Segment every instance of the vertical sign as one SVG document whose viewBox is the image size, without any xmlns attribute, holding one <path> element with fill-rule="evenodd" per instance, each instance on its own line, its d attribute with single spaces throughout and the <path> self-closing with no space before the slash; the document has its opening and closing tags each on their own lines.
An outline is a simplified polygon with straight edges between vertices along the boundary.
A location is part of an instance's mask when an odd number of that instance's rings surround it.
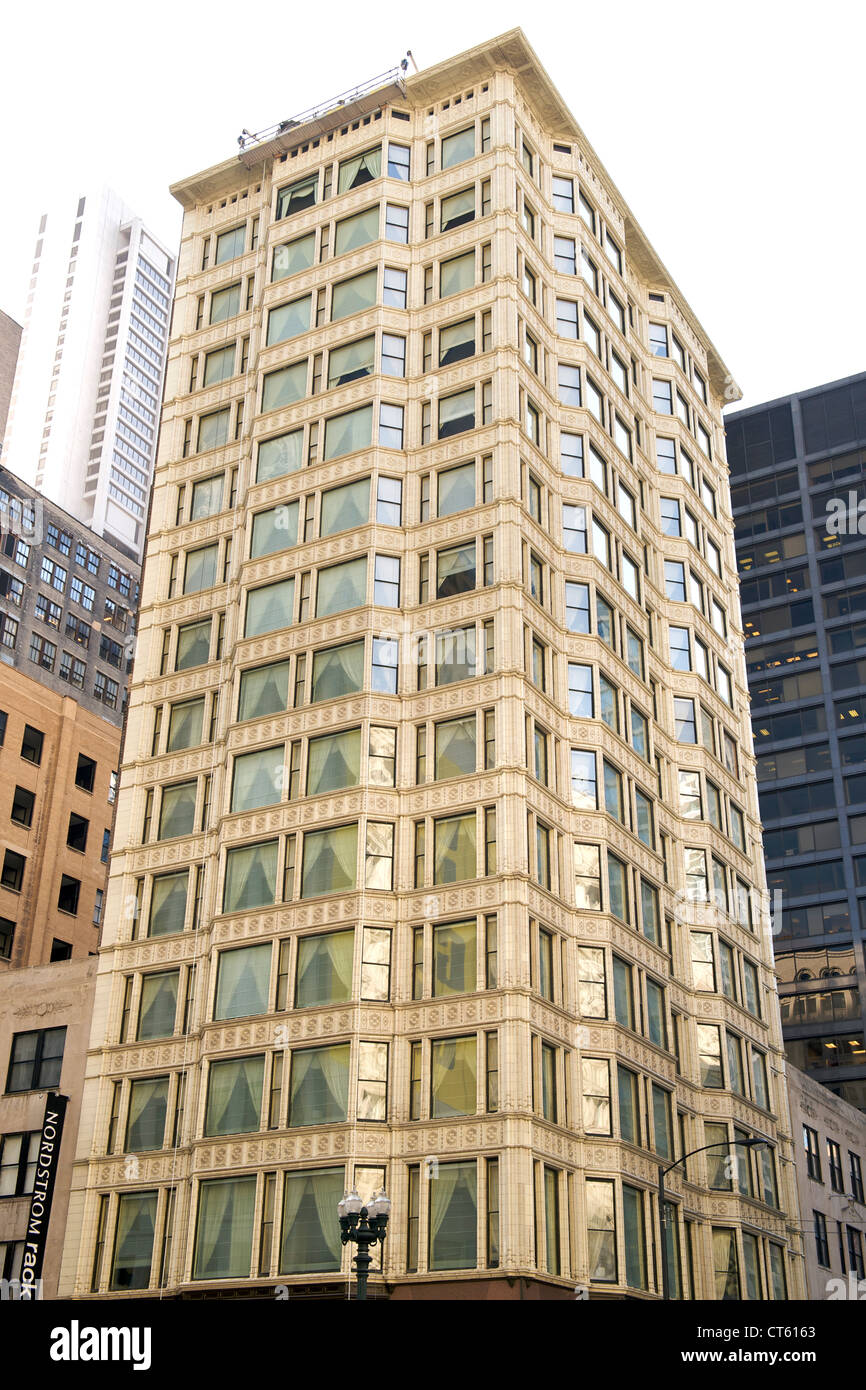
<svg viewBox="0 0 866 1390">
<path fill-rule="evenodd" d="M 27 1225 L 20 1281 L 19 1300 L 37 1299 L 45 1251 L 68 1097 L 50 1092 L 47 1097 L 37 1159 L 37 1163 Z"/>
</svg>

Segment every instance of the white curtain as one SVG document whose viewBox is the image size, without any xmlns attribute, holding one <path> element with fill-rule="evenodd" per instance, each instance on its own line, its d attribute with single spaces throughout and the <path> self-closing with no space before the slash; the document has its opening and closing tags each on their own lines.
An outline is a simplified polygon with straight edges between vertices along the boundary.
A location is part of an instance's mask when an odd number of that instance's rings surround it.
<svg viewBox="0 0 866 1390">
<path fill-rule="evenodd" d="M 208 517 L 215 514 L 221 510 L 224 486 L 224 475 L 220 474 L 216 477 L 198 482 L 194 485 L 192 497 L 191 520 L 196 520 Z M 234 353 L 234 348 L 226 350 Z"/>
<path fill-rule="evenodd" d="M 368 244 L 378 238 L 380 213 L 378 204 L 373 207 L 337 223 L 335 235 L 335 255 L 340 255 Z"/>
<path fill-rule="evenodd" d="M 258 448 L 256 482 L 263 482 L 296 471 L 302 467 L 303 459 L 303 430 L 296 430 L 274 438 L 261 441 Z"/>
<path fill-rule="evenodd" d="M 179 629 L 175 665 L 175 670 L 179 671 L 203 664 L 208 662 L 212 622 L 209 616 L 205 621 L 194 623 Z"/>
<path fill-rule="evenodd" d="M 316 616 L 321 617 L 363 605 L 366 594 L 367 556 L 359 558 L 319 571 L 317 585 Z"/>
<path fill-rule="evenodd" d="M 360 728 L 310 740 L 308 756 L 308 776 L 307 795 L 313 795 L 358 785 L 360 777 L 361 737 Z"/>
<path fill-rule="evenodd" d="M 170 1037 L 174 1030 L 177 1009 L 178 971 L 174 971 L 158 975 L 146 975 L 143 981 L 139 1017 L 138 1040 L 145 1040 L 153 1038 Z"/>
<path fill-rule="evenodd" d="M 218 552 L 218 546 L 215 544 L 187 553 L 186 557 L 184 579 L 184 594 L 193 593 L 213 586 L 216 579 Z"/>
<path fill-rule="evenodd" d="M 473 507 L 476 501 L 476 465 L 472 463 L 458 468 L 446 470 L 438 475 L 438 501 L 437 512 L 440 517 Z"/>
<path fill-rule="evenodd" d="M 475 1037 L 434 1041 L 432 1047 L 432 1117 L 437 1118 L 460 1114 L 475 1114 L 477 1106 L 477 1041 Z"/>
<path fill-rule="evenodd" d="M 472 220 L 475 215 L 475 190 L 474 186 L 442 199 L 441 208 L 441 230 L 444 231 L 452 227 L 458 226 Z"/>
<path fill-rule="evenodd" d="M 261 906 L 274 902 L 276 885 L 277 851 L 277 841 L 273 841 L 247 847 L 230 850 L 227 855 L 224 912 L 229 912 Z"/>
<path fill-rule="evenodd" d="M 377 298 L 378 278 L 378 270 L 373 269 L 336 285 L 333 289 L 331 319 L 336 321 L 361 312 L 374 306 Z"/>
<path fill-rule="evenodd" d="M 476 651 L 476 632 L 474 627 L 452 630 L 436 634 L 436 685 L 442 685 L 474 677 L 477 668 Z"/>
<path fill-rule="evenodd" d="M 210 1068 L 205 1132 L 209 1137 L 258 1130 L 261 1120 L 262 1093 L 264 1074 L 264 1055 L 214 1063 Z"/>
<path fill-rule="evenodd" d="M 435 847 L 434 882 L 438 884 L 454 882 L 477 877 L 476 846 L 476 818 L 474 812 L 468 815 L 435 822 Z"/>
<path fill-rule="evenodd" d="M 341 162 L 338 179 L 338 193 L 340 194 L 379 178 L 381 173 L 381 146 L 378 146 L 351 159 Z"/>
<path fill-rule="evenodd" d="M 257 1179 L 253 1176 L 205 1182 L 200 1187 L 194 1278 L 249 1277 L 251 1256 L 256 1185 Z"/>
<path fill-rule="evenodd" d="M 153 881 L 148 936 L 153 937 L 173 934 L 182 931 L 186 907 L 189 873 L 188 868 L 176 873 L 157 876 Z"/>
<path fill-rule="evenodd" d="M 308 1172 L 288 1173 L 286 1177 L 283 1216 L 283 1232 L 280 1269 L 283 1273 L 339 1270 L 341 1258 L 340 1230 L 337 1209 L 345 1181 L 345 1171 L 342 1167 Z"/>
<path fill-rule="evenodd" d="M 451 259 L 442 263 L 440 267 L 440 297 L 445 298 L 469 289 L 473 287 L 475 282 L 475 250 L 465 254 Z"/>
<path fill-rule="evenodd" d="M 242 721 L 284 711 L 288 705 L 289 662 L 285 661 L 243 672 L 241 676 L 238 712 L 238 720 Z"/>
<path fill-rule="evenodd" d="M 274 250 L 271 281 L 274 283 L 311 267 L 315 259 L 315 232 L 279 246 Z"/>
<path fill-rule="evenodd" d="M 277 803 L 281 800 L 285 751 L 283 744 L 276 747 L 235 757 L 233 774 L 231 812 L 246 811 Z"/>
<path fill-rule="evenodd" d="M 245 639 L 290 626 L 292 621 L 294 601 L 294 576 L 250 591 L 247 596 L 246 619 L 244 633 Z"/>
<path fill-rule="evenodd" d="M 293 501 L 254 515 L 252 522 L 250 552 L 250 558 L 258 558 L 297 545 L 299 502 Z"/>
<path fill-rule="evenodd" d="M 475 587 L 476 577 L 476 548 L 474 542 L 470 545 L 439 552 L 437 556 L 437 598 L 449 596 L 469 591 Z"/>
<path fill-rule="evenodd" d="M 152 1258 L 157 1200 L 157 1193 L 132 1194 L 126 1193 L 119 1196 L 114 1258 L 112 1271 L 111 1288 L 115 1290 L 147 1288 L 149 1282 Z"/>
<path fill-rule="evenodd" d="M 202 452 L 221 447 L 226 444 L 228 437 L 230 417 L 230 412 L 227 408 L 199 418 L 198 451 Z"/>
<path fill-rule="evenodd" d="M 347 1115 L 348 1089 L 349 1043 L 331 1047 L 295 1050 L 292 1055 L 292 1068 L 289 1125 L 294 1127 L 320 1123 L 345 1121 Z"/>
<path fill-rule="evenodd" d="M 319 177 L 318 172 L 298 181 L 279 191 L 277 206 L 277 218 L 279 219 L 305 209 L 315 204 L 318 190 L 318 183 Z"/>
<path fill-rule="evenodd" d="M 354 889 L 357 875 L 357 844 L 358 828 L 357 823 L 327 830 L 310 832 L 305 835 L 302 883 L 302 896 L 307 897 L 330 892 L 337 892 Z"/>
<path fill-rule="evenodd" d="M 172 706 L 167 743 L 167 751 L 171 752 L 196 746 L 201 743 L 205 701 L 203 697 L 199 699 Z"/>
<path fill-rule="evenodd" d="M 372 430 L 373 410 L 372 405 L 367 405 L 326 421 L 325 429 L 324 462 L 341 456 L 370 447 L 372 442 Z"/>
<path fill-rule="evenodd" d="M 466 718 L 437 725 L 435 731 L 435 775 L 438 780 L 465 774 L 473 774 L 476 769 L 476 719 L 474 715 Z"/>
<path fill-rule="evenodd" d="M 311 702 L 316 702 L 339 697 L 362 689 L 364 670 L 364 642 L 360 641 L 318 652 L 314 655 L 313 666 Z"/>
<path fill-rule="evenodd" d="M 307 359 L 269 374 L 263 379 L 262 410 L 264 412 L 293 404 L 302 399 L 306 393 L 307 379 Z"/>
<path fill-rule="evenodd" d="M 434 928 L 434 995 L 473 992 L 476 987 L 476 924 L 474 920 Z"/>
<path fill-rule="evenodd" d="M 216 1000 L 214 1016 L 219 1019 L 227 1019 L 261 1013 L 266 1010 L 271 958 L 272 951 L 269 944 L 229 950 L 221 953 L 219 958 Z"/>
<path fill-rule="evenodd" d="M 475 389 L 473 388 L 439 400 L 439 438 L 446 437 L 451 434 L 473 428 L 475 421 Z"/>
<path fill-rule="evenodd" d="M 267 345 L 279 343 L 307 331 L 310 327 L 312 299 L 310 294 L 271 310 L 268 317 L 267 338 Z"/>
<path fill-rule="evenodd" d="M 351 999 L 354 946 L 354 928 L 344 932 L 334 932 L 300 939 L 298 954 L 296 1008 L 345 1001 Z"/>
<path fill-rule="evenodd" d="M 325 536 L 366 524 L 370 514 L 370 479 L 366 478 L 354 483 L 323 493 L 321 505 L 320 536 Z"/>
<path fill-rule="evenodd" d="M 168 1077 L 137 1080 L 131 1084 L 127 1124 L 126 1147 L 130 1153 L 161 1148 L 164 1140 L 168 1085 Z"/>
</svg>

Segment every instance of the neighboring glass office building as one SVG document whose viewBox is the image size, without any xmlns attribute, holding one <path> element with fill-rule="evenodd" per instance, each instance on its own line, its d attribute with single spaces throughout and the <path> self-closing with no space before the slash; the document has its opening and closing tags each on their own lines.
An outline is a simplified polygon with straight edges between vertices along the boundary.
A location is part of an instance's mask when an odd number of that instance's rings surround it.
<svg viewBox="0 0 866 1390">
<path fill-rule="evenodd" d="M 781 894 L 774 937 L 786 1050 L 791 1061 L 853 1104 L 866 1110 L 866 1052 L 864 1048 L 864 926 L 866 922 L 866 373 L 725 417 L 736 539 L 768 887 Z"/>
<path fill-rule="evenodd" d="M 278 1282 L 298 1297 L 345 1297 L 350 1255 L 340 1247 L 336 1205 L 345 1187 L 386 1187 L 394 1203 L 378 1293 L 398 1298 L 556 1298 L 659 1297 L 657 1166 L 710 1143 L 721 1146 L 670 1175 L 667 1241 L 677 1296 L 783 1298 L 800 1290 L 795 1191 L 771 946 L 758 896 L 763 877 L 722 419 L 728 371 L 519 30 L 402 81 L 398 75 L 284 125 L 174 188 L 185 214 L 122 788 L 64 1289 L 84 1294 L 271 1295 Z M 773 1143 L 730 1170 L 728 1146 L 755 1134 Z"/>
</svg>

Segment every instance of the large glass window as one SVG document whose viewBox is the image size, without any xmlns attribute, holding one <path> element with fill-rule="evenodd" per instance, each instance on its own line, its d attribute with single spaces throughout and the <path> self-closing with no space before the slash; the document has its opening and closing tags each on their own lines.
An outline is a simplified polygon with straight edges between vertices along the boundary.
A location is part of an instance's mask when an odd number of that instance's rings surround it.
<svg viewBox="0 0 866 1390">
<path fill-rule="evenodd" d="M 477 986 L 476 943 L 476 921 L 472 919 L 467 921 L 438 925 L 433 928 L 433 995 L 438 996 L 474 992 Z"/>
<path fill-rule="evenodd" d="M 277 852 L 278 846 L 276 840 L 227 850 L 223 912 L 230 912 L 252 909 L 274 903 L 276 890 Z"/>
<path fill-rule="evenodd" d="M 363 556 L 318 571 L 316 602 L 316 616 L 321 617 L 364 605 L 366 597 L 367 556 Z"/>
<path fill-rule="evenodd" d="M 332 932 L 299 938 L 295 1006 L 300 1008 L 348 1001 L 352 995 L 352 979 L 354 944 L 354 929 Z"/>
<path fill-rule="evenodd" d="M 344 1122 L 347 1117 L 350 1047 L 347 1042 L 323 1047 L 297 1049 L 292 1052 L 288 1123 L 290 1127 Z"/>
<path fill-rule="evenodd" d="M 476 717 L 474 713 L 465 718 L 443 722 L 435 726 L 435 775 L 436 780 L 475 773 L 476 767 Z"/>
<path fill-rule="evenodd" d="M 247 596 L 244 637 L 249 638 L 290 626 L 293 618 L 294 598 L 294 578 L 288 578 L 248 591 Z"/>
<path fill-rule="evenodd" d="M 380 214 L 379 204 L 373 206 L 340 221 L 336 224 L 334 254 L 338 256 L 366 245 L 378 239 Z"/>
<path fill-rule="evenodd" d="M 191 834 L 194 828 L 197 785 L 195 780 L 163 788 L 161 802 L 158 836 L 159 840 Z"/>
<path fill-rule="evenodd" d="M 174 670 L 180 671 L 204 664 L 209 660 L 212 621 L 209 617 L 203 620 L 182 626 L 178 630 Z"/>
<path fill-rule="evenodd" d="M 298 541 L 298 523 L 299 503 L 295 501 L 281 504 L 274 508 L 255 514 L 252 519 L 250 550 L 250 559 L 257 559 L 296 545 Z"/>
<path fill-rule="evenodd" d="M 165 1112 L 168 1102 L 168 1076 L 148 1076 L 129 1083 L 129 1108 L 126 1114 L 126 1134 L 125 1149 L 128 1154 L 135 1154 L 162 1147 L 165 1136 Z"/>
<path fill-rule="evenodd" d="M 217 543 L 186 553 L 185 561 L 183 594 L 189 594 L 213 587 L 216 581 L 219 548 Z"/>
<path fill-rule="evenodd" d="M 253 1131 L 260 1127 L 265 1063 L 264 1054 L 212 1062 L 209 1070 L 204 1135 L 210 1137 Z"/>
<path fill-rule="evenodd" d="M 266 345 L 270 346 L 287 340 L 309 330 L 311 323 L 312 296 L 308 294 L 286 304 L 271 309 L 268 315 Z"/>
<path fill-rule="evenodd" d="M 234 762 L 231 802 L 231 813 L 253 810 L 280 802 L 283 793 L 285 749 L 282 744 L 272 748 L 236 755 Z"/>
<path fill-rule="evenodd" d="M 149 922 L 147 936 L 152 937 L 172 935 L 183 931 L 189 878 L 189 870 L 185 868 L 180 871 L 154 876 L 152 887 Z"/>
<path fill-rule="evenodd" d="M 308 832 L 304 838 L 302 885 L 301 897 L 309 897 L 329 893 L 350 891 L 355 888 L 357 877 L 357 850 L 358 828 L 357 823 L 343 826 Z"/>
<path fill-rule="evenodd" d="M 362 312 L 374 306 L 377 300 L 378 272 L 375 268 L 334 285 L 332 296 L 331 320 L 336 321 Z"/>
<path fill-rule="evenodd" d="M 646 1244 L 644 1222 L 644 1207 L 642 1191 L 623 1184 L 623 1238 L 625 1250 L 626 1282 L 633 1287 L 644 1289 L 648 1288 L 647 1277 Z"/>
<path fill-rule="evenodd" d="M 364 642 L 362 640 L 315 652 L 313 657 L 311 703 L 336 698 L 359 691 L 363 688 L 364 665 Z"/>
<path fill-rule="evenodd" d="M 307 796 L 316 795 L 358 785 L 360 780 L 361 730 L 357 728 L 311 739 L 309 743 L 307 782 Z"/>
<path fill-rule="evenodd" d="M 370 404 L 327 420 L 325 425 L 324 462 L 338 457 L 370 447 L 372 442 L 372 414 L 373 408 Z"/>
<path fill-rule="evenodd" d="M 475 387 L 468 389 L 440 399 L 438 405 L 438 438 L 442 439 L 475 428 Z"/>
<path fill-rule="evenodd" d="M 362 526 L 369 520 L 370 508 L 370 477 L 326 491 L 322 496 L 321 503 L 320 534 L 322 537 Z"/>
<path fill-rule="evenodd" d="M 382 172 L 381 161 L 381 145 L 340 162 L 338 177 L 338 194 L 344 193 L 379 178 Z"/>
<path fill-rule="evenodd" d="M 137 1036 L 138 1041 L 172 1036 L 175 1026 L 179 978 L 179 971 L 175 971 L 144 975 L 142 981 Z"/>
<path fill-rule="evenodd" d="M 193 1271 L 193 1279 L 248 1278 L 250 1274 L 256 1187 L 256 1175 L 203 1181 L 200 1186 Z"/>
<path fill-rule="evenodd" d="M 304 236 L 276 247 L 273 254 L 272 273 L 271 280 L 276 282 L 289 277 L 303 270 L 311 268 L 315 261 L 315 233 L 311 232 Z"/>
<path fill-rule="evenodd" d="M 205 697 L 195 699 L 171 706 L 166 752 L 180 751 L 201 744 L 205 703 Z"/>
<path fill-rule="evenodd" d="M 370 336 L 331 350 L 328 359 L 328 384 L 329 388 L 345 385 L 370 375 L 375 371 L 375 336 Z"/>
<path fill-rule="evenodd" d="M 477 877 L 476 844 L 476 819 L 474 811 L 469 814 L 437 820 L 434 825 L 434 883 L 440 884 L 460 881 Z"/>
<path fill-rule="evenodd" d="M 431 1118 L 446 1118 L 456 1115 L 476 1114 L 477 1105 L 477 1040 L 475 1036 L 470 1037 L 434 1040 L 431 1045 Z"/>
<path fill-rule="evenodd" d="M 241 672 L 237 717 L 239 721 L 262 717 L 284 711 L 288 705 L 289 661 L 283 661 Z"/>
<path fill-rule="evenodd" d="M 279 220 L 315 205 L 317 198 L 319 179 L 318 171 L 279 190 L 277 198 L 276 211 L 276 219 Z"/>
<path fill-rule="evenodd" d="M 272 947 L 269 943 L 222 951 L 218 959 L 217 980 L 214 1013 L 214 1020 L 224 1020 L 261 1014 L 267 1011 Z"/>
<path fill-rule="evenodd" d="M 474 507 L 476 503 L 476 470 L 474 461 L 441 471 L 437 478 L 437 514 L 441 517 Z"/>
<path fill-rule="evenodd" d="M 122 1192 L 118 1198 L 117 1220 L 110 1284 L 111 1291 L 125 1291 L 148 1288 L 150 1280 L 158 1194 L 154 1192 Z"/>
<path fill-rule="evenodd" d="M 476 583 L 476 544 L 474 540 L 467 545 L 461 545 L 437 552 L 437 598 L 448 597 L 475 589 Z"/>
<path fill-rule="evenodd" d="M 477 1262 L 477 1184 L 476 1161 L 440 1164 L 437 1179 L 429 1183 L 430 1203 L 429 1242 L 429 1269 L 436 1270 L 474 1268 Z"/>
<path fill-rule="evenodd" d="M 475 250 L 469 252 L 442 262 L 440 266 L 440 298 L 446 298 L 465 291 L 473 287 L 475 283 Z"/>
<path fill-rule="evenodd" d="M 617 1278 L 616 1234 L 614 1194 L 614 1183 L 607 1181 L 587 1180 L 585 1186 L 590 1279 L 599 1281 L 615 1283 Z"/>
<path fill-rule="evenodd" d="M 308 362 L 304 360 L 266 374 L 263 380 L 261 409 L 263 413 L 293 404 L 304 398 L 307 386 Z"/>
<path fill-rule="evenodd" d="M 258 446 L 256 480 L 260 483 L 296 471 L 303 466 L 303 429 L 298 429 L 276 437 L 260 441 Z M 306 369 L 307 364 L 299 364 Z"/>
<path fill-rule="evenodd" d="M 436 679 L 437 686 L 469 679 L 478 674 L 476 662 L 476 632 L 474 626 L 437 633 L 435 645 Z"/>
<path fill-rule="evenodd" d="M 345 1188 L 345 1170 L 341 1167 L 286 1172 L 283 1205 L 283 1221 L 279 1268 L 281 1273 L 314 1273 L 339 1271 L 341 1258 L 340 1227 L 333 1215 Z"/>
</svg>

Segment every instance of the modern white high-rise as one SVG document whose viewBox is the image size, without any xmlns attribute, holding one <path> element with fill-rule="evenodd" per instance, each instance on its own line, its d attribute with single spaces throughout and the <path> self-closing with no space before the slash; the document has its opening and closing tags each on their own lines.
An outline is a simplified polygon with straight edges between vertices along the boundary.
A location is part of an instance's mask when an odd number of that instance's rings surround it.
<svg viewBox="0 0 866 1390">
<path fill-rule="evenodd" d="M 168 338 L 176 260 L 113 191 L 104 189 L 80 198 L 76 206 L 41 217 L 26 307 L 25 322 L 3 450 L 3 464 L 74 516 L 139 560 L 143 550 Z"/>
</svg>

